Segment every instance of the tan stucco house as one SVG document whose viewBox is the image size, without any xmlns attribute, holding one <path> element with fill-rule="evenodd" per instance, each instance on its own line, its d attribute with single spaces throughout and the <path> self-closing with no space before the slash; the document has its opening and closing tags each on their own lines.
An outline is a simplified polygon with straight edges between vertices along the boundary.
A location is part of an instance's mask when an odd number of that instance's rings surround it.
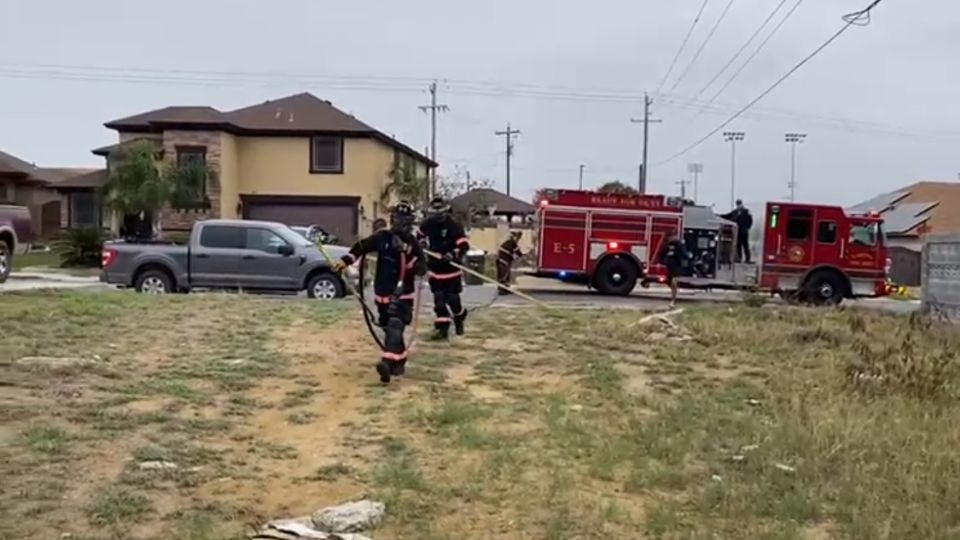
<svg viewBox="0 0 960 540">
<path fill-rule="evenodd" d="M 211 107 L 168 107 L 108 122 L 104 125 L 118 133 L 118 143 L 93 152 L 108 159 L 125 145 L 146 140 L 155 144 L 160 158 L 167 163 L 183 163 L 190 160 L 205 161 L 216 173 L 216 180 L 206 187 L 207 199 L 205 207 L 188 210 L 164 210 L 160 224 L 166 232 L 188 230 L 196 220 L 214 218 L 238 218 L 280 221 L 292 225 L 319 225 L 345 241 L 353 241 L 364 229 L 364 224 L 386 213 L 380 197 L 398 162 L 424 176 L 436 164 L 422 154 L 309 93 L 303 93 L 224 113 Z M 107 174 L 106 170 L 69 179 L 59 187 L 67 198 L 82 196 L 103 183 Z"/>
<path fill-rule="evenodd" d="M 28 207 L 31 213 L 33 233 L 39 238 L 48 238 L 55 235 L 60 229 L 62 208 L 60 195 L 55 188 L 59 183 L 78 175 L 89 173 L 91 169 L 40 167 L 4 151 L 0 151 L 0 204 L 9 203 Z"/>
</svg>

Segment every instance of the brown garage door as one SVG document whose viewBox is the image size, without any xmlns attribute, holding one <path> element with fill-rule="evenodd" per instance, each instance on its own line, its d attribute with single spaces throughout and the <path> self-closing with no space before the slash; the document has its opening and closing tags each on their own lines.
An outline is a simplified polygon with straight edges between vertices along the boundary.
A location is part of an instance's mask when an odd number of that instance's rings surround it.
<svg viewBox="0 0 960 540">
<path fill-rule="evenodd" d="M 356 241 L 357 235 L 359 199 L 340 197 L 285 198 L 281 197 L 244 197 L 244 219 L 279 222 L 292 226 L 304 226 L 317 225 L 338 237 L 339 243 L 349 245 Z"/>
</svg>

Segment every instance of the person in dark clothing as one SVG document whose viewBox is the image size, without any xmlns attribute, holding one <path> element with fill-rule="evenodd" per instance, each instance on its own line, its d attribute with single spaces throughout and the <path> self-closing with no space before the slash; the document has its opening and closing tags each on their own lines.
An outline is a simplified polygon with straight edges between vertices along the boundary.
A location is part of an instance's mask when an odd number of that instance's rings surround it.
<svg viewBox="0 0 960 540">
<path fill-rule="evenodd" d="M 451 263 L 459 263 L 469 247 L 468 240 L 464 228 L 453 216 L 449 205 L 441 197 L 436 197 L 430 203 L 427 216 L 420 226 L 420 233 L 430 251 L 437 254 L 442 258 L 428 257 L 427 263 L 429 280 L 434 299 L 435 321 L 435 332 L 433 340 L 448 340 L 450 324 L 454 323 L 456 335 L 463 335 L 467 311 L 462 304 L 460 296 L 463 290 L 462 272 Z"/>
<path fill-rule="evenodd" d="M 722 216 L 725 219 L 737 223 L 736 256 L 736 262 L 745 262 L 749 264 L 751 261 L 751 253 L 749 243 L 749 237 L 750 231 L 753 225 L 753 218 L 749 210 L 743 204 L 742 200 L 737 200 L 735 209 L 729 213 Z"/>
<path fill-rule="evenodd" d="M 390 228 L 380 228 L 369 236 L 358 241 L 344 257 L 334 265 L 338 273 L 363 256 L 375 252 L 377 256 L 374 289 L 375 301 L 378 313 L 378 326 L 385 329 L 384 350 L 376 367 L 382 383 L 390 383 L 391 377 L 404 375 L 408 351 L 404 340 L 404 330 L 412 321 L 415 296 L 415 277 L 426 274 L 426 266 L 423 252 L 413 232 L 415 211 L 411 203 L 401 202 L 392 209 Z"/>
<path fill-rule="evenodd" d="M 659 262 L 666 267 L 668 283 L 671 291 L 671 296 L 670 307 L 673 308 L 676 304 L 679 282 L 679 278 L 682 272 L 683 263 L 687 257 L 687 252 L 684 244 L 675 232 L 671 232 L 659 255 Z"/>
<path fill-rule="evenodd" d="M 386 229 L 388 226 L 388 221 L 383 218 L 376 218 L 372 224 L 372 229 L 374 233 L 382 229 Z"/>
<path fill-rule="evenodd" d="M 518 258 L 523 256 L 518 244 L 522 236 L 522 232 L 518 231 L 514 231 L 506 241 L 499 247 L 497 263 L 497 281 L 503 285 L 509 286 L 511 282 L 512 268 L 513 262 Z M 502 295 L 512 294 L 510 290 L 501 287 L 498 292 Z"/>
</svg>

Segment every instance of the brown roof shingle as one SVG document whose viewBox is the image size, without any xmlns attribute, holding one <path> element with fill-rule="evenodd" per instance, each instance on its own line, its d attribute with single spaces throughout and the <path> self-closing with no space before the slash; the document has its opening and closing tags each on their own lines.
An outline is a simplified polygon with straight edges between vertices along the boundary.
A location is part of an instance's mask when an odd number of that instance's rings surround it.
<svg viewBox="0 0 960 540">
<path fill-rule="evenodd" d="M 65 179 L 51 186 L 55 189 L 60 190 L 93 189 L 100 187 L 107 181 L 107 169 L 98 169 L 82 174 L 73 176 Z"/>
<path fill-rule="evenodd" d="M 960 182 L 921 181 L 897 191 L 910 193 L 897 204 L 940 203 L 929 211 L 930 217 L 926 222 L 925 233 L 947 233 L 960 232 Z"/>
<path fill-rule="evenodd" d="M 494 208 L 495 214 L 506 214 L 529 215 L 535 213 L 536 209 L 533 205 L 526 202 L 506 195 L 496 190 L 488 188 L 476 188 L 453 199 L 450 203 L 452 208 L 462 211 L 467 210 L 475 210 L 485 208 Z"/>
<path fill-rule="evenodd" d="M 332 104 L 309 93 L 301 93 L 228 112 L 222 112 L 210 107 L 168 107 L 105 123 L 106 127 L 122 131 L 127 130 L 157 131 L 167 126 L 214 127 L 238 134 L 271 134 L 275 135 L 292 134 L 320 134 L 325 133 L 372 137 L 427 164 L 437 166 L 433 161 L 419 152 L 336 108 Z"/>
</svg>

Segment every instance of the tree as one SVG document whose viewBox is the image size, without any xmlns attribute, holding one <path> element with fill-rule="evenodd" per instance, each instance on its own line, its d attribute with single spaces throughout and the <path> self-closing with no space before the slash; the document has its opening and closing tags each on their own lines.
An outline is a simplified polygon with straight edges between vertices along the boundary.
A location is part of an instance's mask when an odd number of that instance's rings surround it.
<svg viewBox="0 0 960 540">
<path fill-rule="evenodd" d="M 164 180 L 168 182 L 170 187 L 169 202 L 172 207 L 179 210 L 196 209 L 210 209 L 210 200 L 208 194 L 208 187 L 218 180 L 215 171 L 203 161 L 190 161 L 182 164 L 171 164 L 166 167 L 163 173 Z"/>
<path fill-rule="evenodd" d="M 416 166 L 408 160 L 398 160 L 390 172 L 390 181 L 383 189 L 380 195 L 380 201 L 385 207 L 395 200 L 405 200 L 415 204 L 425 202 L 429 191 L 429 177 L 418 173 Z"/>
<path fill-rule="evenodd" d="M 138 216 L 140 220 L 149 219 L 155 234 L 159 229 L 159 212 L 169 200 L 173 189 L 170 178 L 160 174 L 155 161 L 157 151 L 154 145 L 148 142 L 139 142 L 127 148 L 123 148 L 111 157 L 112 161 L 107 181 L 100 189 L 105 204 L 121 217 L 132 215 Z"/>
<path fill-rule="evenodd" d="M 625 184 L 618 180 L 618 181 L 607 182 L 599 187 L 597 191 L 604 193 L 619 194 L 626 194 L 633 195 L 638 194 L 638 191 L 634 188 Z"/>
</svg>

